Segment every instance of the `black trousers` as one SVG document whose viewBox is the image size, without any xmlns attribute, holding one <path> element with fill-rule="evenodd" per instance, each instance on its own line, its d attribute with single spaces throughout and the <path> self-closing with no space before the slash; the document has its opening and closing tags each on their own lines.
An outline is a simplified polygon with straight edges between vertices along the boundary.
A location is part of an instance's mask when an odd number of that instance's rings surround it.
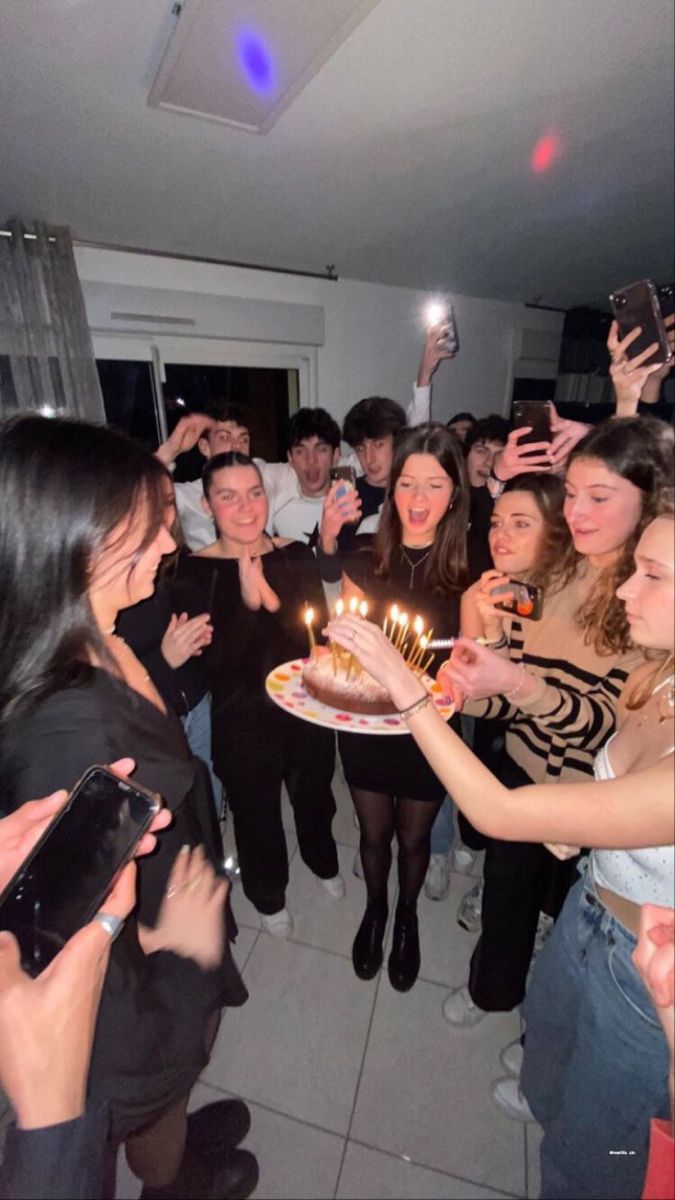
<svg viewBox="0 0 675 1200">
<path fill-rule="evenodd" d="M 470 961 L 469 992 L 475 1004 L 486 1011 L 511 1011 L 524 997 L 540 911 L 548 898 L 555 897 L 553 917 L 558 916 L 568 890 L 576 878 L 576 859 L 561 863 L 542 844 L 501 841 L 490 838 L 486 847 L 482 909 L 482 932 Z M 531 780 L 512 760 L 505 758 L 499 775 L 506 786 L 515 787 L 530 784 Z"/>
<path fill-rule="evenodd" d="M 270 915 L 284 907 L 288 875 L 288 857 L 281 815 L 281 786 L 285 783 L 293 809 L 300 853 L 304 862 L 319 878 L 333 878 L 339 871 L 337 852 L 331 826 L 336 809 L 331 785 L 335 761 L 335 735 L 329 730 L 311 725 L 276 709 L 260 707 L 255 716 L 214 709 L 213 720 L 214 767 L 225 788 L 228 805 L 232 813 L 243 891 L 259 912 Z"/>
<path fill-rule="evenodd" d="M 486 767 L 495 774 L 499 775 L 504 755 L 504 740 L 506 728 L 506 722 L 485 718 L 474 718 L 471 746 L 473 752 Z M 474 828 L 462 812 L 458 811 L 458 825 L 462 843 L 478 853 L 485 849 L 490 839 Z"/>
</svg>

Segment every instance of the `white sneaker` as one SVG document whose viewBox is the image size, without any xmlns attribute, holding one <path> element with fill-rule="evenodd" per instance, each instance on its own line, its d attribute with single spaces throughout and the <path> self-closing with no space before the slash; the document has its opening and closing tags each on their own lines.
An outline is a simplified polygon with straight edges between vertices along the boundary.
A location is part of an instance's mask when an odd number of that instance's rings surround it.
<svg viewBox="0 0 675 1200">
<path fill-rule="evenodd" d="M 432 900 L 441 901 L 447 897 L 450 887 L 451 877 L 447 854 L 431 854 L 429 864 L 424 883 L 424 890 L 427 897 Z"/>
<path fill-rule="evenodd" d="M 461 843 L 452 845 L 450 860 L 451 870 L 468 875 L 477 857 L 477 852 L 472 851 Z"/>
<path fill-rule="evenodd" d="M 517 1039 L 503 1048 L 500 1054 L 500 1061 L 504 1069 L 510 1077 L 517 1079 L 520 1077 L 524 1052 L 520 1039 Z"/>
<path fill-rule="evenodd" d="M 443 1014 L 446 1020 L 454 1026 L 467 1028 L 473 1026 L 483 1019 L 488 1014 L 473 1003 L 467 986 L 465 985 L 450 992 L 443 1003 Z"/>
<path fill-rule="evenodd" d="M 293 931 L 293 924 L 292 917 L 285 907 L 273 914 L 260 914 L 261 923 L 264 930 L 273 937 L 280 938 L 288 938 Z"/>
<path fill-rule="evenodd" d="M 464 896 L 458 908 L 457 915 L 457 923 L 468 932 L 476 932 L 480 930 L 481 926 L 482 903 L 483 889 L 484 885 L 483 880 L 477 880 L 473 886 Z"/>
<path fill-rule="evenodd" d="M 511 1119 L 525 1123 L 535 1122 L 536 1119 L 532 1113 L 526 1100 L 521 1091 L 518 1080 L 513 1078 L 507 1078 L 496 1081 L 492 1090 L 493 1099 L 502 1112 Z"/>
<path fill-rule="evenodd" d="M 352 872 L 354 876 L 360 879 L 364 878 L 360 852 L 357 848 L 352 866 Z"/>
<path fill-rule="evenodd" d="M 341 874 L 338 874 L 330 879 L 320 878 L 320 883 L 332 899 L 337 900 L 344 898 L 346 893 L 345 882 Z"/>
</svg>

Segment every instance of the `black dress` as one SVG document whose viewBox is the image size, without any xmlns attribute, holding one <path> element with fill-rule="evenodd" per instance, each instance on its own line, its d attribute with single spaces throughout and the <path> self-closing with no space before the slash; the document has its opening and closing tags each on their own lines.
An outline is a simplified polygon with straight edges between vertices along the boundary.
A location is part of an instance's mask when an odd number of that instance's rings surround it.
<svg viewBox="0 0 675 1200">
<path fill-rule="evenodd" d="M 155 853 L 139 860 L 137 909 L 114 944 L 100 1008 L 89 1078 L 89 1098 L 94 1108 L 104 1101 L 110 1106 L 112 1139 L 121 1140 L 142 1127 L 188 1090 L 205 1063 L 204 1026 L 209 1015 L 224 1004 L 241 1004 L 248 996 L 227 947 L 221 967 L 204 973 L 194 961 L 163 950 L 146 957 L 139 946 L 136 921 L 154 925 L 173 862 L 181 846 L 203 844 L 214 862 L 217 856 L 212 808 L 204 778 L 205 766 L 191 755 L 180 722 L 172 713 L 165 717 L 151 702 L 104 670 L 91 667 L 77 685 L 54 692 L 28 712 L 9 721 L 4 727 L 1 760 L 4 805 L 7 811 L 62 787 L 71 788 L 87 767 L 131 756 L 138 766 L 132 778 L 162 795 L 174 818 L 172 825 L 161 833 Z"/>
<path fill-rule="evenodd" d="M 308 655 L 307 631 L 302 619 L 306 603 L 314 609 L 317 637 L 326 621 L 325 603 L 315 556 L 305 544 L 294 542 L 281 549 L 275 548 L 263 556 L 265 577 L 282 602 L 276 613 L 249 610 L 241 599 L 238 560 L 193 556 L 180 566 L 174 590 L 175 608 L 193 613 L 211 610 L 214 639 L 203 655 L 212 694 L 212 754 L 215 771 L 223 783 L 232 814 L 244 892 L 261 913 L 272 914 L 283 908 L 288 876 L 286 843 L 281 818 L 281 784 L 285 782 L 294 813 L 301 857 L 320 878 L 332 878 L 339 872 L 337 853 L 330 826 L 336 809 L 331 787 L 335 756 L 335 741 L 332 731 L 308 724 L 280 709 L 265 693 L 265 679 L 271 670 L 285 662 Z"/>
<path fill-rule="evenodd" d="M 366 547 L 342 558 L 343 571 L 364 591 L 369 605 L 369 618 L 380 625 L 394 603 L 412 619 L 418 615 L 423 619 L 426 631 L 433 627 L 434 636 L 441 638 L 458 635 L 459 629 L 459 607 L 461 590 L 450 596 L 434 594 L 424 588 L 423 575 L 427 550 L 400 548 L 395 552 L 388 579 L 375 574 L 373 551 Z M 435 775 L 410 735 L 385 736 L 344 733 L 338 733 L 338 745 L 348 784 L 356 788 L 400 797 L 441 803 L 446 789 Z M 429 670 L 432 675 L 448 655 L 446 650 L 437 653 Z M 458 717 L 452 721 L 458 725 Z"/>
</svg>

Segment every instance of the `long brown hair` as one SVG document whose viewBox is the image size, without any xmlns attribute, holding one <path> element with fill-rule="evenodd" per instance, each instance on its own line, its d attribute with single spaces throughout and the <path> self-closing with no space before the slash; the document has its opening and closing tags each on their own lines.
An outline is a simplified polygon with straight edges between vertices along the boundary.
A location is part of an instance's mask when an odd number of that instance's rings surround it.
<svg viewBox="0 0 675 1200">
<path fill-rule="evenodd" d="M 504 495 L 514 492 L 524 492 L 532 497 L 544 522 L 543 530 L 537 549 L 536 561 L 526 575 L 525 581 L 548 592 L 562 588 L 574 574 L 574 567 L 564 566 L 571 537 L 563 512 L 564 486 L 559 476 L 527 472 L 510 479 L 504 490 Z"/>
<path fill-rule="evenodd" d="M 675 658 L 670 651 L 646 651 L 646 656 L 654 661 L 654 667 L 631 691 L 626 700 L 626 708 L 630 711 L 638 710 L 643 707 L 651 697 L 657 684 L 660 675 L 664 674 L 668 668 L 671 675 L 675 669 Z M 672 488 L 664 488 L 657 501 L 658 507 L 655 517 L 668 517 L 672 520 L 675 516 L 675 495 Z M 666 709 L 665 716 L 672 719 L 675 715 L 675 711 L 671 707 Z"/>
<path fill-rule="evenodd" d="M 453 482 L 453 492 L 451 501 L 437 528 L 431 552 L 425 564 L 424 583 L 428 591 L 451 595 L 466 586 L 466 539 L 469 511 L 469 485 L 461 446 L 454 434 L 441 424 L 428 423 L 406 431 L 396 439 L 390 480 L 374 544 L 375 567 L 376 573 L 385 577 L 389 575 L 393 558 L 401 546 L 402 528 L 394 499 L 396 485 L 408 458 L 415 453 L 432 455 Z"/>
<path fill-rule="evenodd" d="M 603 422 L 583 438 L 571 453 L 567 466 L 578 459 L 595 459 L 639 489 L 641 494 L 641 512 L 637 523 L 615 562 L 603 570 L 576 614 L 577 624 L 583 629 L 585 643 L 593 646 L 599 655 L 625 653 L 632 645 L 623 605 L 615 593 L 632 572 L 634 550 L 645 527 L 658 515 L 665 488 L 673 487 L 673 457 L 674 437 L 672 428 L 656 418 L 634 417 Z M 579 568 L 582 558 L 570 541 L 570 547 L 561 565 L 562 570 L 574 574 Z"/>
</svg>

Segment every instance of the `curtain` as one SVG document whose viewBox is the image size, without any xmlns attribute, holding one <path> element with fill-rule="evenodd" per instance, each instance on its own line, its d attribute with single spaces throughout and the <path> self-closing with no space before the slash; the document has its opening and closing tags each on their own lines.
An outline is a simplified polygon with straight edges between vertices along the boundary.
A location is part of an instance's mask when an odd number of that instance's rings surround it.
<svg viewBox="0 0 675 1200">
<path fill-rule="evenodd" d="M 26 239 L 21 221 L 12 218 L 7 224 L 11 237 L 0 237 L 0 418 L 4 419 L 20 412 L 37 411 L 49 416 L 60 415 L 101 423 L 105 422 L 104 406 L 82 292 L 74 257 L 70 232 L 66 227 L 51 227 L 39 222 L 35 225 L 35 239 Z"/>
</svg>

